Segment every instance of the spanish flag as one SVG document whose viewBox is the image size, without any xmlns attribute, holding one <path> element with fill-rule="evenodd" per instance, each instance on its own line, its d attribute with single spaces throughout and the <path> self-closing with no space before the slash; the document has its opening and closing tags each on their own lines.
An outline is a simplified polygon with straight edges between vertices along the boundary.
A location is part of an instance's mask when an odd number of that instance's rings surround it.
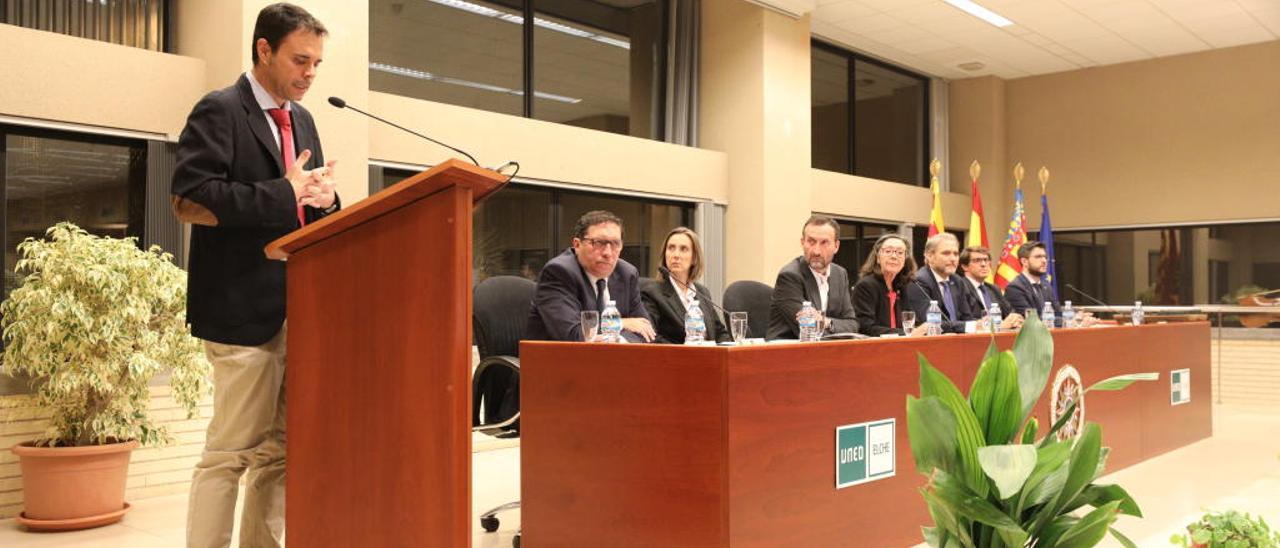
<svg viewBox="0 0 1280 548">
<path fill-rule="evenodd" d="M 932 205 L 928 235 L 930 237 L 940 233 L 945 232 L 945 224 L 943 220 L 939 180 L 937 174 L 939 162 L 936 158 L 931 165 L 932 176 L 930 187 L 932 198 Z"/>
<path fill-rule="evenodd" d="M 1002 290 L 1023 271 L 1018 256 L 1018 251 L 1026 240 L 1026 223 L 1022 189 L 1021 191 L 1019 180 L 1016 184 L 1014 209 L 1010 223 L 1006 241 L 1002 250 L 999 264 L 995 272 L 996 283 Z"/>
<path fill-rule="evenodd" d="M 979 246 L 990 249 L 981 199 L 976 175 L 977 171 L 977 164 L 975 160 L 971 173 L 975 174 L 971 184 L 972 208 L 969 229 L 967 237 L 966 246 Z M 991 270 L 988 276 L 987 282 L 993 282 L 994 270 Z"/>
</svg>

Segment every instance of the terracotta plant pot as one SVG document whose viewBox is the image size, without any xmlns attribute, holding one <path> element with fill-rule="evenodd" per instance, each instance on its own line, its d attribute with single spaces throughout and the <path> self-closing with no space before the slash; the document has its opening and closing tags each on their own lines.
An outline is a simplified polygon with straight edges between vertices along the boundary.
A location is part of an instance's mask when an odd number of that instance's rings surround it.
<svg viewBox="0 0 1280 548">
<path fill-rule="evenodd" d="M 132 451 L 139 445 L 137 441 L 106 445 L 77 447 L 35 447 L 28 442 L 11 447 L 12 452 L 19 456 L 22 474 L 24 501 L 24 511 L 16 520 L 32 530 L 69 530 L 89 528 L 118 522 L 129 508 L 124 498 L 128 467 Z"/>
</svg>

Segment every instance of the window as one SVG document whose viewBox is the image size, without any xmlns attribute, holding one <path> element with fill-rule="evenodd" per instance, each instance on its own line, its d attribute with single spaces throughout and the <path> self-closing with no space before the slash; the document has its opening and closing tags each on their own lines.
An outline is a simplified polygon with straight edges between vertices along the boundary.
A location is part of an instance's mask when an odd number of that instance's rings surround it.
<svg viewBox="0 0 1280 548">
<path fill-rule="evenodd" d="M 927 77 L 814 40 L 811 57 L 812 103 L 811 119 L 813 168 L 921 186 L 928 185 L 927 166 L 929 155 L 929 81 Z"/>
<path fill-rule="evenodd" d="M 168 51 L 168 0 L 22 0 L 0 1 L 0 23 L 47 31 L 156 51 Z"/>
<path fill-rule="evenodd" d="M 41 238 L 47 228 L 61 221 L 70 221 L 94 234 L 119 238 L 133 236 L 143 238 L 145 233 L 147 148 L 145 142 L 31 129 L 0 126 L 4 147 L 2 158 L 5 244 L 5 296 L 20 283 L 14 271 L 17 259 L 16 246 L 27 237 Z"/>
<path fill-rule="evenodd" d="M 1054 233 L 1060 291 L 1067 292 L 1065 284 L 1069 283 L 1110 304 L 1130 304 L 1137 299 L 1149 304 L 1216 304 L 1235 301 L 1235 295 L 1280 288 L 1280 256 L 1274 243 L 1280 240 L 1280 222 L 1098 231 L 1077 231 Z M 1197 272 L 1196 265 L 1208 265 L 1207 269 Z"/>
<path fill-rule="evenodd" d="M 653 276 L 661 263 L 660 246 L 668 231 L 678 226 L 692 226 L 694 207 L 684 203 L 552 188 L 511 182 L 506 188 L 483 201 L 473 214 L 473 268 L 476 282 L 493 276 L 512 275 L 535 279 L 545 263 L 565 250 L 570 244 L 575 223 L 580 216 L 588 211 L 600 209 L 610 210 L 624 220 L 624 245 L 621 257 L 637 268 L 642 277 Z M 414 174 L 410 171 L 386 169 L 383 176 L 384 188 Z"/>
<path fill-rule="evenodd" d="M 871 248 L 880 236 L 887 233 L 898 233 L 897 226 L 853 221 L 839 220 L 841 228 L 840 247 L 832 261 L 843 267 L 849 272 L 851 284 L 857 281 L 862 264 L 866 259 Z"/>
<path fill-rule="evenodd" d="M 646 138 L 661 138 L 665 84 L 666 0 L 420 0 L 414 1 L 370 0 L 370 86 L 372 90 Z"/>
</svg>

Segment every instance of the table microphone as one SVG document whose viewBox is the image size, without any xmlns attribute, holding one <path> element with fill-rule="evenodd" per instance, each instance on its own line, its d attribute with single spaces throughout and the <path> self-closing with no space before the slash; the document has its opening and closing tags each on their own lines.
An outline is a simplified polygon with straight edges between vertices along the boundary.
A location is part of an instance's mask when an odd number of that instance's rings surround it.
<svg viewBox="0 0 1280 548">
<path fill-rule="evenodd" d="M 357 112 L 363 115 L 421 138 L 438 145 L 456 152 L 466 157 L 477 166 L 479 166 L 478 161 L 472 156 L 466 152 L 437 140 L 414 131 L 349 105 L 342 98 L 332 96 L 327 99 L 330 104 L 340 109 L 347 108 Z"/>
<path fill-rule="evenodd" d="M 691 282 L 685 287 L 693 287 L 695 294 L 699 295 L 701 299 L 706 301 L 723 314 L 727 316 L 729 312 L 722 307 L 717 303 L 708 295 L 698 290 L 697 285 Z M 659 267 L 659 271 L 669 279 L 673 278 L 671 271 L 664 265 Z"/>
<path fill-rule="evenodd" d="M 1065 283 L 1067 288 L 1080 295 L 1092 302 L 1102 306 L 1103 307 L 1113 314 L 1118 312 L 1108 304 L 1077 288 L 1069 283 Z"/>
</svg>

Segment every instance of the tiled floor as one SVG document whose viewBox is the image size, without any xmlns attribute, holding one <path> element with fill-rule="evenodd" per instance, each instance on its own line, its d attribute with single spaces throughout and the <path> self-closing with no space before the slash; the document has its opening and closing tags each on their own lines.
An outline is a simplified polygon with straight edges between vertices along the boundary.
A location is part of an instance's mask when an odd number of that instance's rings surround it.
<svg viewBox="0 0 1280 548">
<path fill-rule="evenodd" d="M 1253 409 L 1216 405 L 1214 437 L 1109 476 L 1102 481 L 1123 485 L 1138 501 L 1145 515 L 1144 519 L 1122 517 L 1117 527 L 1142 547 L 1169 547 L 1168 538 L 1189 522 L 1195 520 L 1204 509 L 1236 509 L 1264 516 L 1274 528 L 1280 525 L 1280 409 Z M 145 548 L 182 546 L 186 512 L 186 497 L 181 495 L 134 501 L 134 508 L 120 524 L 79 532 L 52 534 L 28 533 L 11 520 L 0 521 L 0 545 L 6 548 L 117 547 Z M 473 513 L 477 516 L 485 509 L 517 498 L 519 447 L 509 447 L 474 453 Z M 503 548 L 511 546 L 511 539 L 519 525 L 519 510 L 503 514 L 501 529 L 496 533 L 484 533 L 476 523 L 473 545 L 478 548 Z"/>
</svg>

